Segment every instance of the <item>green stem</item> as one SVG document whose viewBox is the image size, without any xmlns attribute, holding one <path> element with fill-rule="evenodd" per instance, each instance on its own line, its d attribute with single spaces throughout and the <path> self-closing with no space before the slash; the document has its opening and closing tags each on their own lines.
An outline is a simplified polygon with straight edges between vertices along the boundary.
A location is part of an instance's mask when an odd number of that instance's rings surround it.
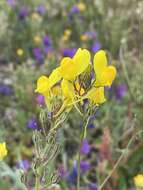
<svg viewBox="0 0 143 190">
<path fill-rule="evenodd" d="M 40 190 L 40 185 L 38 175 L 36 175 L 35 188 L 35 190 Z"/>
<path fill-rule="evenodd" d="M 89 122 L 89 118 L 88 118 L 85 125 L 82 129 L 81 137 L 80 142 L 78 156 L 78 168 L 77 183 L 77 190 L 80 190 L 80 167 L 81 157 L 80 150 L 81 152 L 82 143 L 84 139 L 85 137 L 86 139 L 86 129 Z"/>
</svg>

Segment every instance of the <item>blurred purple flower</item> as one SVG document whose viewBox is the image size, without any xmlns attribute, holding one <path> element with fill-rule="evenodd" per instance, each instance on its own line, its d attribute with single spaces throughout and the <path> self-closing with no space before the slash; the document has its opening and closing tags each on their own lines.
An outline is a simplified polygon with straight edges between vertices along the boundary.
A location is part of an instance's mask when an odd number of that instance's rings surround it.
<svg viewBox="0 0 143 190">
<path fill-rule="evenodd" d="M 58 168 L 58 170 L 59 176 L 63 178 L 66 177 L 67 173 L 63 165 L 60 165 Z"/>
<path fill-rule="evenodd" d="M 42 51 L 41 49 L 37 47 L 38 48 L 34 48 L 33 51 L 34 57 L 35 57 L 37 61 L 42 61 L 43 60 L 43 56 Z"/>
<path fill-rule="evenodd" d="M 94 54 L 95 53 L 99 50 L 101 49 L 101 46 L 100 42 L 96 42 L 92 45 L 91 50 Z"/>
<path fill-rule="evenodd" d="M 31 118 L 28 122 L 27 124 L 27 128 L 34 129 L 38 129 L 38 123 L 36 119 L 35 118 Z"/>
<path fill-rule="evenodd" d="M 97 37 L 96 36 L 96 32 L 92 31 L 88 31 L 83 34 L 86 35 L 91 39 L 95 38 L 94 39 Z"/>
<path fill-rule="evenodd" d="M 14 0 L 7 0 L 8 5 L 13 6 L 17 5 L 16 4 L 16 1 Z"/>
<path fill-rule="evenodd" d="M 2 84 L 0 86 L 0 94 L 5 95 L 11 95 L 12 94 L 12 90 L 10 86 Z"/>
<path fill-rule="evenodd" d="M 94 125 L 94 121 L 96 118 L 96 116 L 94 115 L 92 115 L 89 120 L 89 122 L 87 128 L 90 128 L 91 129 L 95 127 Z"/>
<path fill-rule="evenodd" d="M 75 184 L 77 180 L 77 168 L 75 167 L 73 167 L 72 171 L 70 173 L 67 178 L 67 181 L 73 184 Z"/>
<path fill-rule="evenodd" d="M 18 162 L 17 166 L 19 166 L 17 167 L 26 171 L 30 168 L 30 164 L 28 160 L 27 159 L 23 159 L 25 160 L 20 160 L 22 161 Z"/>
<path fill-rule="evenodd" d="M 39 94 L 38 94 L 36 98 L 37 103 L 41 106 L 43 106 L 45 103 L 45 99 L 43 95 Z"/>
<path fill-rule="evenodd" d="M 118 86 L 117 87 L 115 91 L 115 96 L 117 100 L 121 100 L 124 96 L 127 90 L 127 88 L 126 84 L 122 84 Z"/>
<path fill-rule="evenodd" d="M 50 40 L 49 35 L 48 37 L 47 35 L 43 37 L 43 44 L 46 46 L 51 46 L 51 38 Z"/>
<path fill-rule="evenodd" d="M 81 150 L 80 149 L 81 154 L 85 155 L 89 153 L 91 148 L 89 144 L 87 139 L 84 139 L 82 143 Z"/>
<path fill-rule="evenodd" d="M 29 12 L 27 7 L 22 7 L 19 12 L 19 19 L 22 20 L 23 20 L 28 16 Z"/>
<path fill-rule="evenodd" d="M 94 183 L 90 183 L 89 186 L 89 190 L 98 190 L 97 187 L 98 186 Z"/>
<path fill-rule="evenodd" d="M 46 10 L 45 6 L 41 4 L 41 6 L 40 4 L 37 8 L 37 11 L 40 15 L 44 15 L 46 11 Z"/>
<path fill-rule="evenodd" d="M 90 163 L 87 161 L 83 161 L 83 159 L 80 163 L 80 167 L 82 172 L 87 172 L 91 167 Z"/>
<path fill-rule="evenodd" d="M 69 14 L 72 15 L 70 14 L 75 14 L 80 12 L 79 8 L 75 5 L 71 8 L 71 9 Z"/>
<path fill-rule="evenodd" d="M 72 58 L 75 54 L 77 49 L 75 48 L 65 48 L 63 51 L 63 56 L 66 57 L 71 57 Z"/>
</svg>

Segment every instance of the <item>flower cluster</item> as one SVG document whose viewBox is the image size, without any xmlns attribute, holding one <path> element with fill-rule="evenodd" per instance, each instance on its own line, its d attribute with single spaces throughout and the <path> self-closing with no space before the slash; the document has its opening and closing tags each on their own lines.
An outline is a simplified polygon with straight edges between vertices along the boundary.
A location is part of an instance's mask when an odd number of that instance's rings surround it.
<svg viewBox="0 0 143 190">
<path fill-rule="evenodd" d="M 97 106 L 103 103 L 107 100 L 104 95 L 104 87 L 110 86 L 115 78 L 116 74 L 116 68 L 113 66 L 107 64 L 107 59 L 105 51 L 101 50 L 94 55 L 93 63 L 92 65 L 90 52 L 86 49 L 79 48 L 73 57 L 74 58 L 65 57 L 61 60 L 60 64 L 57 68 L 53 70 L 49 77 L 45 76 L 42 76 L 38 79 L 37 84 L 36 92 L 42 94 L 45 98 L 46 103 L 49 109 L 51 108 L 50 106 L 53 99 L 58 96 L 62 101 L 63 103 L 59 112 L 60 113 L 67 107 L 72 107 L 78 102 L 82 103 L 86 98 L 92 104 Z M 91 72 L 92 74 L 94 70 L 95 77 L 91 77 Z M 90 82 L 86 82 L 88 78 L 90 78 Z"/>
</svg>

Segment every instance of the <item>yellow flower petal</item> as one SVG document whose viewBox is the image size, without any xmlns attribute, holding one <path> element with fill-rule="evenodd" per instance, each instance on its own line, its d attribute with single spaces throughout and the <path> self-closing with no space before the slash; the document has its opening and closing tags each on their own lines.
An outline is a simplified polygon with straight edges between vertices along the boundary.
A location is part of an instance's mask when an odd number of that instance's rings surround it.
<svg viewBox="0 0 143 190">
<path fill-rule="evenodd" d="M 94 59 L 94 70 L 97 78 L 101 78 L 100 77 L 104 69 L 106 68 L 107 64 L 107 60 L 105 51 L 101 50 L 100 50 L 95 54 Z"/>
<path fill-rule="evenodd" d="M 109 66 L 105 68 L 101 75 L 100 81 L 100 85 L 103 86 L 111 86 L 112 83 L 116 76 L 116 68 L 113 66 Z"/>
<path fill-rule="evenodd" d="M 68 99 L 73 99 L 75 95 L 74 91 L 74 87 L 72 83 L 67 80 L 64 80 L 63 78 L 61 85 L 63 96 Z"/>
<path fill-rule="evenodd" d="M 43 94 L 44 94 L 49 91 L 49 81 L 48 77 L 44 76 L 42 76 L 38 79 L 37 83 L 37 87 L 35 91 L 36 92 Z"/>
<path fill-rule="evenodd" d="M 94 87 L 88 92 L 87 97 L 91 102 L 98 105 L 99 104 L 101 104 L 105 102 L 106 100 L 104 96 L 104 87 L 102 87 L 96 88 Z"/>
<path fill-rule="evenodd" d="M 138 175 L 134 177 L 134 182 L 135 186 L 139 188 L 143 188 L 143 174 L 138 174 Z"/>
<path fill-rule="evenodd" d="M 7 151 L 8 152 L 6 147 L 6 143 L 4 142 L 5 143 L 0 143 L 0 160 L 4 160 L 2 159 L 7 155 Z"/>
<path fill-rule="evenodd" d="M 63 58 L 60 64 L 60 69 L 59 70 L 62 77 L 67 80 L 74 80 L 76 76 L 75 71 L 75 66 L 73 64 L 73 60 L 71 58 L 67 57 L 66 57 L 64 58 Z"/>
<path fill-rule="evenodd" d="M 57 69 L 54 69 L 49 77 L 49 86 L 50 88 L 54 85 L 59 81 L 61 80 L 61 75 L 59 71 L 59 68 L 55 68 Z"/>
<path fill-rule="evenodd" d="M 80 74 L 86 70 L 90 63 L 91 55 L 90 57 L 90 52 L 88 50 L 79 48 L 73 58 L 75 68 L 76 72 L 76 76 L 80 75 Z"/>
</svg>

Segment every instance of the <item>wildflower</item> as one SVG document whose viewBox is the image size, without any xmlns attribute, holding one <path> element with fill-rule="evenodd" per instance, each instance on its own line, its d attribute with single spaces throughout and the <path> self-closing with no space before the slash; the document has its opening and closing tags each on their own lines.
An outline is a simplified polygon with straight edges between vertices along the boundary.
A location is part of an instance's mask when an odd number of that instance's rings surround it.
<svg viewBox="0 0 143 190">
<path fill-rule="evenodd" d="M 121 100 L 124 96 L 127 90 L 127 88 L 126 84 L 121 84 L 117 86 L 115 91 L 115 95 L 117 100 Z"/>
<path fill-rule="evenodd" d="M 89 162 L 87 161 L 83 161 L 83 159 L 80 163 L 80 167 L 82 172 L 86 172 L 90 170 L 91 166 Z"/>
<path fill-rule="evenodd" d="M 27 124 L 27 128 L 34 129 L 38 129 L 38 124 L 36 119 L 35 118 L 31 118 L 28 122 Z"/>
<path fill-rule="evenodd" d="M 88 35 L 84 34 L 80 36 L 80 40 L 86 42 L 84 41 L 88 41 L 89 37 Z"/>
<path fill-rule="evenodd" d="M 41 106 L 45 104 L 45 99 L 43 95 L 39 94 L 38 94 L 36 98 L 37 103 Z"/>
<path fill-rule="evenodd" d="M 21 55 L 22 57 L 24 53 L 23 49 L 19 48 L 19 50 L 18 48 L 16 52 L 17 54 L 17 55 L 21 57 Z"/>
<path fill-rule="evenodd" d="M 143 186 L 143 174 L 139 174 L 135 176 L 134 179 L 134 183 L 137 188 L 141 188 L 142 190 Z"/>
<path fill-rule="evenodd" d="M 71 57 L 71 58 L 75 55 L 76 51 L 76 49 L 74 48 L 65 48 L 63 51 L 63 56 L 66 57 Z"/>
<path fill-rule="evenodd" d="M 81 49 L 79 48 L 76 53 L 72 59 L 68 57 L 63 58 L 60 65 L 60 73 L 63 78 L 69 80 L 74 80 L 76 77 L 77 76 L 84 72 L 86 70 L 90 63 L 90 55 L 89 51 L 85 49 Z"/>
<path fill-rule="evenodd" d="M 11 6 L 15 6 L 16 5 L 16 1 L 14 0 L 7 0 L 7 3 Z"/>
<path fill-rule="evenodd" d="M 96 75 L 96 79 L 95 86 L 111 86 L 112 83 L 115 78 L 116 74 L 116 70 L 114 66 L 107 66 L 107 60 L 106 56 L 105 51 L 101 50 L 97 52 L 94 57 L 94 70 Z M 100 93 L 102 94 L 103 89 L 100 89 Z"/>
<path fill-rule="evenodd" d="M 91 102 L 92 103 L 98 105 L 104 103 L 106 100 L 104 96 L 104 87 L 97 87 L 99 88 L 94 87 L 88 92 L 87 97 Z"/>
<path fill-rule="evenodd" d="M 12 88 L 11 90 L 10 86 L 2 84 L 0 86 L 0 94 L 4 95 L 8 95 L 12 94 Z"/>
<path fill-rule="evenodd" d="M 98 42 L 93 43 L 92 48 L 91 46 L 91 50 L 94 54 L 95 53 L 101 49 L 101 46 L 100 42 L 96 41 Z"/>
<path fill-rule="evenodd" d="M 79 8 L 75 5 L 71 8 L 69 15 L 70 17 L 72 15 L 80 12 Z"/>
<path fill-rule="evenodd" d="M 40 36 L 35 36 L 34 39 L 35 44 L 39 44 L 38 45 L 40 44 L 42 40 Z"/>
<path fill-rule="evenodd" d="M 34 12 L 34 14 L 33 12 L 31 16 L 32 18 L 32 19 L 36 21 L 40 21 L 41 19 L 41 17 L 38 13 Z"/>
<path fill-rule="evenodd" d="M 64 35 L 69 36 L 71 35 L 72 31 L 70 29 L 66 29 L 64 32 Z"/>
<path fill-rule="evenodd" d="M 98 190 L 97 185 L 94 183 L 90 183 L 89 185 L 89 189 L 87 190 Z"/>
<path fill-rule="evenodd" d="M 7 156 L 7 152 L 8 152 L 6 147 L 6 143 L 4 142 L 2 143 L 0 143 L 0 160 L 3 160 L 4 157 Z"/>
<path fill-rule="evenodd" d="M 19 19 L 22 20 L 23 20 L 28 16 L 29 12 L 27 8 L 28 7 L 22 7 L 19 12 Z"/>
<path fill-rule="evenodd" d="M 86 5 L 83 3 L 81 2 L 76 5 L 80 12 L 81 11 L 82 12 L 86 10 Z"/>
<path fill-rule="evenodd" d="M 34 56 L 38 62 L 43 62 L 43 57 L 42 50 L 39 48 L 34 48 L 33 51 Z"/>
<path fill-rule="evenodd" d="M 27 159 L 23 159 L 25 160 L 20 160 L 22 161 L 18 162 L 18 168 L 20 168 L 26 171 L 30 168 L 30 164 L 28 160 Z"/>
<path fill-rule="evenodd" d="M 46 11 L 46 10 L 45 6 L 41 4 L 41 6 L 40 4 L 37 8 L 37 11 L 40 15 L 44 15 Z"/>
<path fill-rule="evenodd" d="M 89 153 L 91 148 L 89 144 L 87 139 L 84 139 L 82 143 L 81 150 L 80 149 L 81 154 L 84 154 L 85 155 Z"/>
<path fill-rule="evenodd" d="M 49 35 L 48 37 L 47 35 L 43 37 L 43 42 L 44 46 L 50 46 L 51 44 L 51 38 L 50 40 Z"/>
<path fill-rule="evenodd" d="M 63 165 L 60 165 L 58 168 L 58 172 L 61 178 L 62 176 L 62 178 L 66 177 L 67 173 Z"/>
</svg>

